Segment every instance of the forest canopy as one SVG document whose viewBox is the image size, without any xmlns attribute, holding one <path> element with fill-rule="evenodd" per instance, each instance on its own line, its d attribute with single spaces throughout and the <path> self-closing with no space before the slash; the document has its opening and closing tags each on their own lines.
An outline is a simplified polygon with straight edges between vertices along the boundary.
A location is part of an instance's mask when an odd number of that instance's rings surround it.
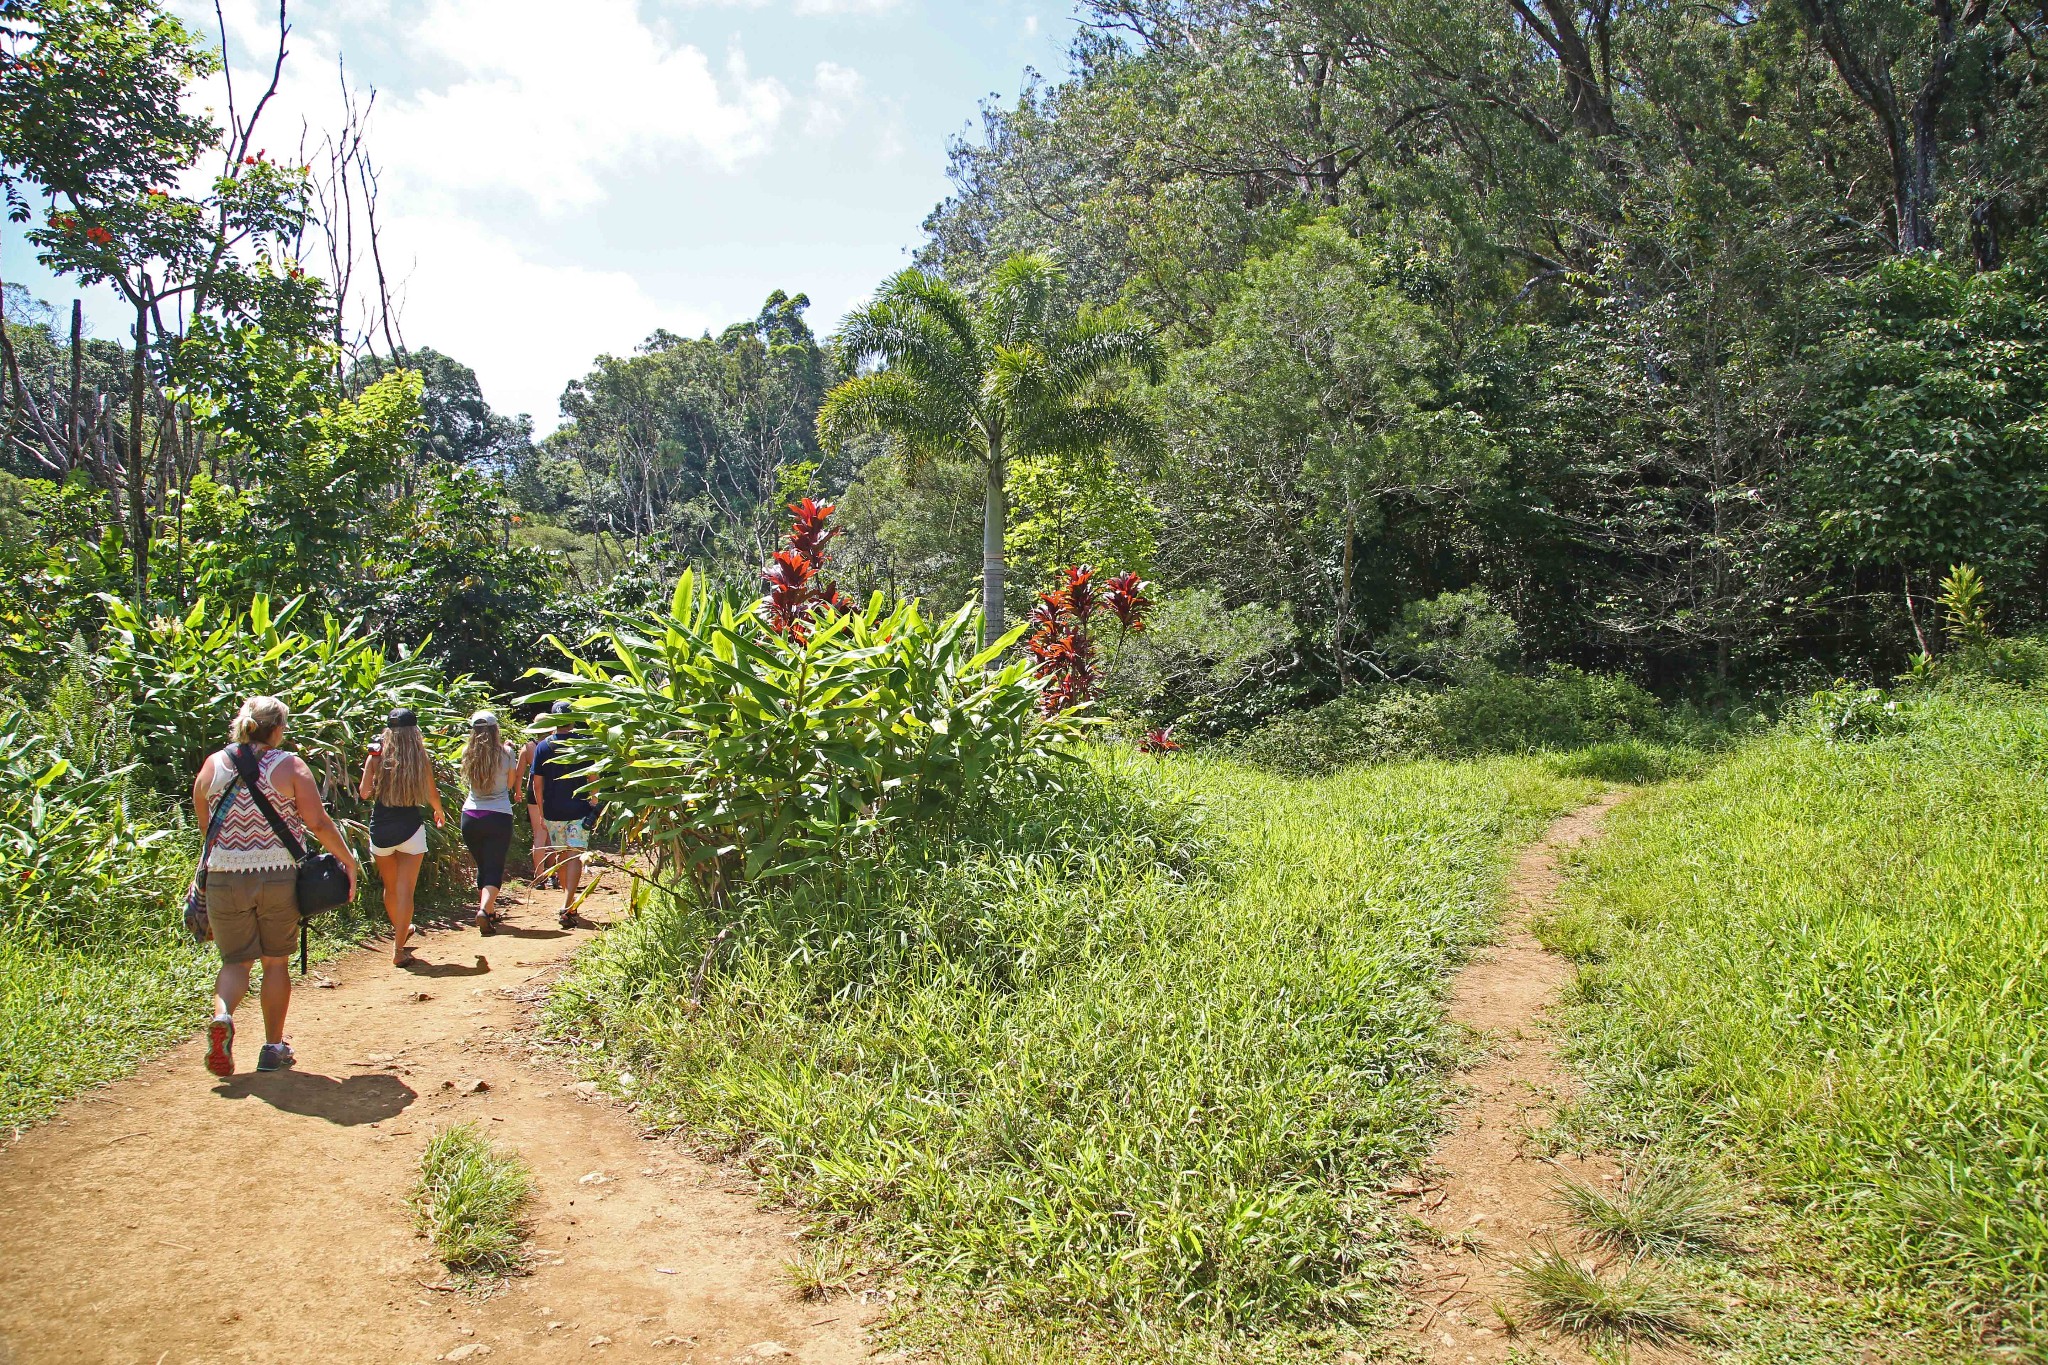
<svg viewBox="0 0 2048 1365">
<path fill-rule="evenodd" d="M 750 589 L 794 498 L 836 501 L 846 584 L 1018 616 L 1073 563 L 1144 574 L 1164 607 L 1131 677 L 1114 704 L 1217 731 L 1376 680 L 1417 675 L 1402 632 L 1437 616 L 1515 638 L 1514 665 L 1619 669 L 1660 690 L 1722 696 L 1841 672 L 1892 673 L 1929 646 L 1938 581 L 1957 563 L 1976 567 L 2008 631 L 2048 614 L 2048 371 L 2039 10 L 1990 0 L 1780 0 L 1731 8 L 1525 0 L 1103 0 L 1085 5 L 1064 77 L 1038 78 L 951 148 L 952 195 L 930 213 L 913 267 L 822 337 L 803 293 L 775 290 L 754 316 L 693 338 L 662 329 L 565 384 L 555 431 L 491 409 L 468 365 L 404 334 L 376 285 L 374 195 L 373 137 L 335 129 L 328 157 L 285 166 L 253 150 L 253 112 L 222 128 L 184 114 L 176 96 L 219 62 L 213 47 L 144 0 L 55 0 L 7 11 L 0 145 L 13 224 L 60 277 L 114 286 L 139 319 L 128 338 L 73 337 L 62 310 L 9 287 L 4 421 L 9 513 L 34 529 L 6 547 L 23 592 L 7 626 L 21 668 L 50 639 L 97 628 L 99 591 L 157 606 L 301 593 L 506 687 L 546 655 L 541 641 L 658 597 L 684 565 Z M 918 330 L 959 324 L 955 390 L 919 369 Z M 87 119 L 80 63 L 117 46 L 126 65 Z M 218 160 L 210 192 L 167 189 L 181 171 Z"/>
</svg>

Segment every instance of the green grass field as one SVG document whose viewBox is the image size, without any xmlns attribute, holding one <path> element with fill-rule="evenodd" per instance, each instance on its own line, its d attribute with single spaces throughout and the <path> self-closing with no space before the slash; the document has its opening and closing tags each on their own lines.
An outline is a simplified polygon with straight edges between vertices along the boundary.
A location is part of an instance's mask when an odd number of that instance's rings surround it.
<svg viewBox="0 0 2048 1365">
<path fill-rule="evenodd" d="M 1927 1358 L 1976 1358 L 1972 1340 L 2040 1352 L 2048 1331 L 2048 753 L 2048 700 L 2003 690 L 1913 701 L 1905 733 L 1855 745 L 1787 730 L 1750 745 L 1696 782 L 1663 787 L 1617 813 L 1545 937 L 1585 963 L 1573 1018 L 1575 1052 L 1595 1084 L 1592 1106 L 1606 1133 L 1720 1162 L 1759 1184 L 1775 1201 L 1781 1233 L 1773 1255 L 1860 1295 L 1861 1313 L 1932 1341 Z"/>
<path fill-rule="evenodd" d="M 791 897 L 754 919 L 697 1012 L 683 1000 L 711 924 L 693 909 L 656 904 L 588 951 L 554 1001 L 556 1029 L 581 1036 L 656 1123 L 688 1127 L 745 1158 L 777 1194 L 900 1271 L 930 1309 L 908 1328 L 961 1342 L 1042 1340 L 1062 1360 L 1095 1344 L 1111 1359 L 1182 1358 L 1234 1339 L 1277 1345 L 1365 1320 L 1383 1302 L 1400 1224 L 1379 1189 L 1427 1149 L 1455 1040 L 1439 1017 L 1442 975 L 1488 932 L 1507 853 L 1599 786 L 1528 759 L 1356 769 L 1326 779 L 1292 780 L 1206 759 L 1120 760 L 1066 800 L 1073 828 L 1052 817 L 1008 853 L 958 860 L 870 898 Z"/>
</svg>

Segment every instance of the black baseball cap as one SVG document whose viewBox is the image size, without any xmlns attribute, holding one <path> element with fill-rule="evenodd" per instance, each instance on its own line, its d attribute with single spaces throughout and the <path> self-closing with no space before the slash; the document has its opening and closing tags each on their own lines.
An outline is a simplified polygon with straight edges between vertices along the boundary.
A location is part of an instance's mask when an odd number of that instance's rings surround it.
<svg viewBox="0 0 2048 1365">
<path fill-rule="evenodd" d="M 417 728 L 417 715 L 411 708 L 400 708 L 390 713 L 387 719 L 387 728 L 395 729 L 406 728 Z"/>
</svg>

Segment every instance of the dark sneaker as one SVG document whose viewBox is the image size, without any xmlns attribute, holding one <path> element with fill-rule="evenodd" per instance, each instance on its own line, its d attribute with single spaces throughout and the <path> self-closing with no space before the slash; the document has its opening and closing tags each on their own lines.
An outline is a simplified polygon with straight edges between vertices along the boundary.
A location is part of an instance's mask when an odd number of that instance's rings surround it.
<svg viewBox="0 0 2048 1365">
<path fill-rule="evenodd" d="M 291 1066 L 295 1061 L 295 1056 L 289 1043 L 266 1043 L 260 1051 L 256 1070 L 262 1072 L 276 1071 Z"/>
<path fill-rule="evenodd" d="M 208 1029 L 208 1051 L 205 1061 L 206 1070 L 219 1077 L 231 1077 L 234 1073 L 232 1050 L 234 1034 L 234 1023 L 232 1017 L 223 1015 L 213 1020 Z"/>
</svg>

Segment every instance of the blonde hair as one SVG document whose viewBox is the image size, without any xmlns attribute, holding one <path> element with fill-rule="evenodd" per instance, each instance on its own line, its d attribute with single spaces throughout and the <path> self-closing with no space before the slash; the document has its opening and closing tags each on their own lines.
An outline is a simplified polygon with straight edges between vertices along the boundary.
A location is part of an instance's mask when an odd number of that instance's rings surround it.
<svg viewBox="0 0 2048 1365">
<path fill-rule="evenodd" d="M 415 724 L 385 729 L 380 739 L 380 759 L 376 772 L 376 798 L 383 804 L 395 806 L 419 806 L 427 804 L 435 786 L 433 766 L 424 746 L 420 731 Z"/>
<path fill-rule="evenodd" d="M 242 705 L 231 725 L 231 741 L 238 744 L 266 744 L 271 742 L 289 718 L 289 708 L 277 697 L 261 695 L 248 698 Z"/>
<path fill-rule="evenodd" d="M 487 795 L 508 784 L 513 757 L 503 739 L 499 725 L 493 721 L 484 724 L 473 723 L 461 759 L 461 771 L 470 791 Z"/>
</svg>

